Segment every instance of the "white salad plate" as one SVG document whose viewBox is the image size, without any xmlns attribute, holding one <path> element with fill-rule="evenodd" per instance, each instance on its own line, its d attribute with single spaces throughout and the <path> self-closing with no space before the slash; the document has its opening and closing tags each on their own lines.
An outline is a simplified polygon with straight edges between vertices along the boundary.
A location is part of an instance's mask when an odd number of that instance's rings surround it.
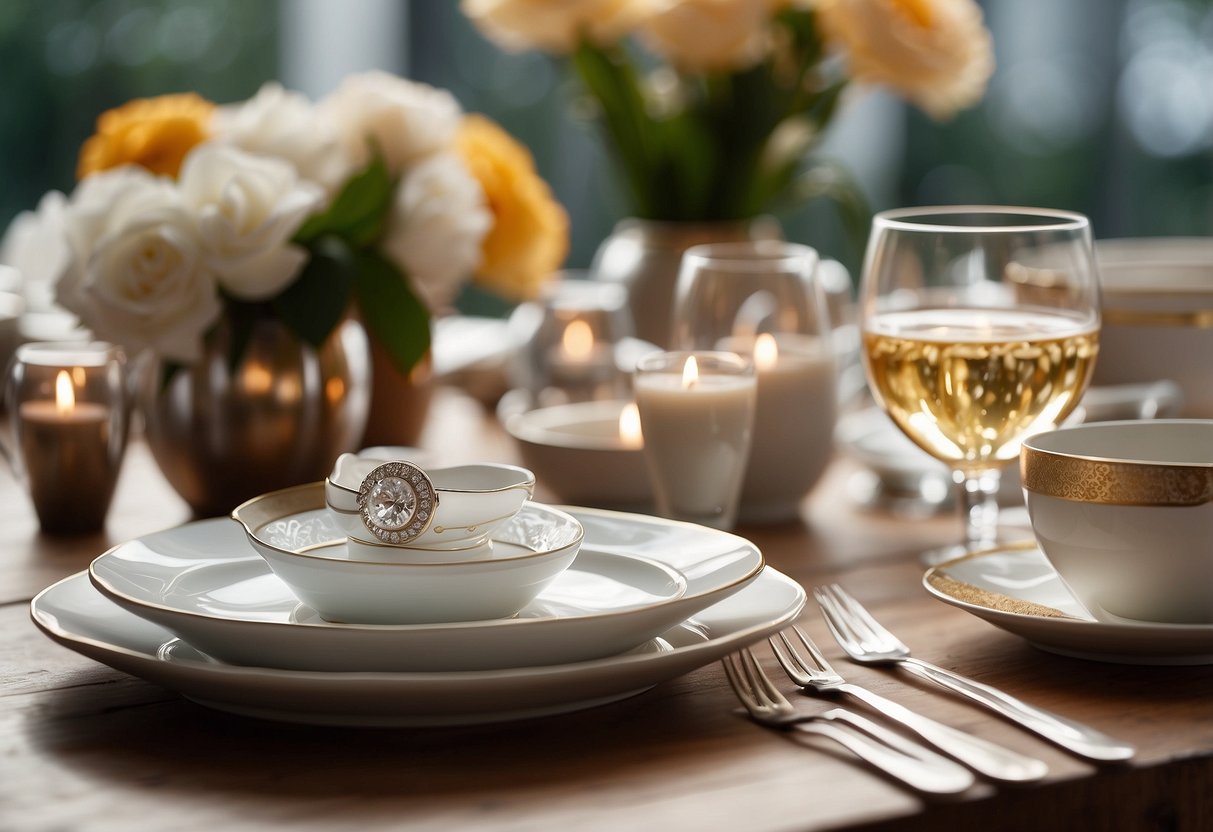
<svg viewBox="0 0 1213 832">
<path fill-rule="evenodd" d="M 212 657 L 235 664 L 317 671 L 462 671 L 563 663 L 613 655 L 654 637 L 753 581 L 765 565 L 759 549 L 743 538 L 704 527 L 639 515 L 565 507 L 585 528 L 584 542 L 573 567 L 514 618 L 437 624 L 359 625 L 326 622 L 297 599 L 251 547 L 240 525 L 225 519 L 199 521 L 118 545 L 95 560 L 88 571 L 97 589 L 124 608 L 163 627 Z M 292 515 L 275 524 L 275 540 L 290 545 L 341 540 L 342 534 L 327 511 L 318 508 Z"/>
<path fill-rule="evenodd" d="M 1063 655 L 1107 662 L 1150 665 L 1213 665 L 1213 625 L 1168 624 L 1122 619 L 1115 622 L 1097 621 L 1076 601 L 1035 543 L 1027 542 L 964 556 L 926 571 L 923 580 L 926 590 L 941 601 L 964 610 L 1026 640 L 1042 650 Z"/>
<path fill-rule="evenodd" d="M 537 667 L 457 672 L 337 673 L 283 670 L 223 663 L 204 655 L 161 627 L 119 607 L 97 591 L 83 571 L 45 589 L 31 603 L 31 618 L 49 637 L 76 652 L 220 710 L 263 718 L 317 724 L 371 726 L 410 726 L 484 723 L 563 713 L 623 699 L 705 665 L 790 624 L 804 607 L 805 593 L 799 584 L 769 567 L 734 594 L 626 654 L 594 660 Z"/>
</svg>

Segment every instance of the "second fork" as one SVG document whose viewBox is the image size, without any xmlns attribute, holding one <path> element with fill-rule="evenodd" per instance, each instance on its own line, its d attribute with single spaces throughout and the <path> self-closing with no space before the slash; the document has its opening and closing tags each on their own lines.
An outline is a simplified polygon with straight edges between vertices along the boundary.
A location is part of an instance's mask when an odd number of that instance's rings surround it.
<svg viewBox="0 0 1213 832">
<path fill-rule="evenodd" d="M 1043 778 L 1048 772 L 1048 766 L 1041 760 L 1021 754 L 916 713 L 895 702 L 858 685 L 848 682 L 835 671 L 811 639 L 796 625 L 768 640 L 781 667 L 802 690 L 825 694 L 848 694 L 864 702 L 877 711 L 907 728 L 938 749 L 990 779 L 1008 782 L 1031 782 Z M 806 661 L 789 636 L 790 631 L 810 657 L 813 665 Z"/>
</svg>

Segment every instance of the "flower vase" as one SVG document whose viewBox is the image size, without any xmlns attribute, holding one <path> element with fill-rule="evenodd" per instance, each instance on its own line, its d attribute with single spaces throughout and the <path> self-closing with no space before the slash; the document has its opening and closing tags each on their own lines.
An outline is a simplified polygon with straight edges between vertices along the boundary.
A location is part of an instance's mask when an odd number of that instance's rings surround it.
<svg viewBox="0 0 1213 832">
<path fill-rule="evenodd" d="M 149 359 L 141 369 L 137 395 L 148 444 L 163 474 L 199 517 L 222 515 L 253 496 L 289 486 L 325 478 L 339 453 L 355 450 L 365 427 L 369 405 L 371 373 L 368 339 L 360 322 L 345 319 L 318 350 L 303 343 L 274 318 L 256 320 L 242 357 L 234 368 L 231 357 L 232 331 L 225 320 L 208 335 L 200 361 L 168 372 L 159 359 Z"/>
<path fill-rule="evenodd" d="M 408 372 L 402 372 L 392 361 L 386 349 L 373 337 L 369 340 L 372 366 L 372 382 L 369 413 L 361 447 L 382 446 L 412 446 L 417 444 L 428 417 L 433 390 L 431 354 L 427 352 L 420 362 Z"/>
<path fill-rule="evenodd" d="M 626 287 L 636 336 L 663 348 L 670 348 L 674 294 L 682 255 L 690 247 L 702 244 L 782 239 L 782 230 L 777 220 L 767 215 L 748 220 L 731 222 L 670 222 L 630 218 L 620 221 L 595 254 L 591 270 L 598 279 L 621 283 Z"/>
</svg>

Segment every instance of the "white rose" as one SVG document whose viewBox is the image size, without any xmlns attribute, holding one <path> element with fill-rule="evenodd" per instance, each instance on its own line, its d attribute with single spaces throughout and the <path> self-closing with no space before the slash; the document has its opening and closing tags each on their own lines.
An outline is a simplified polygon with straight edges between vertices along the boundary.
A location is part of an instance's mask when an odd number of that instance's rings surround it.
<svg viewBox="0 0 1213 832">
<path fill-rule="evenodd" d="M 692 73 L 739 70 L 761 61 L 771 50 L 771 20 L 775 6 L 772 0 L 657 0 L 652 16 L 642 23 L 639 33 L 646 46 L 682 71 Z"/>
<path fill-rule="evenodd" d="M 28 299 L 46 297 L 45 287 L 54 285 L 68 272 L 72 262 L 72 251 L 66 235 L 65 222 L 68 201 L 64 194 L 52 190 L 44 195 L 34 211 L 24 211 L 13 219 L 0 242 L 0 263 L 15 268 L 21 276 Z"/>
<path fill-rule="evenodd" d="M 317 109 L 307 97 L 300 93 L 286 90 L 277 82 L 268 82 L 262 86 L 256 95 L 243 103 L 221 107 L 216 111 L 212 125 L 214 140 L 229 143 L 251 152 L 283 159 L 293 164 L 302 177 L 318 183 L 331 194 L 335 193 L 351 175 L 351 164 L 334 125 L 319 117 Z"/>
<path fill-rule="evenodd" d="M 178 182 L 184 206 L 195 215 L 203 257 L 223 288 L 240 300 L 257 301 L 274 297 L 295 279 L 309 256 L 305 249 L 289 242 L 304 220 L 323 205 L 324 193 L 315 183 L 300 179 L 293 165 L 282 160 L 252 154 L 224 144 L 203 144 L 191 152 L 184 161 Z"/>
<path fill-rule="evenodd" d="M 323 117 L 340 131 L 344 147 L 356 168 L 364 167 L 371 157 L 372 147 L 378 147 L 391 174 L 400 174 L 412 163 L 428 155 L 448 149 L 454 140 L 461 116 L 461 107 L 449 92 L 380 71 L 349 75 L 336 91 L 318 104 Z"/>
<path fill-rule="evenodd" d="M 73 243 L 76 266 L 59 284 L 57 298 L 69 310 L 75 312 L 97 337 L 123 344 L 135 353 L 148 348 L 169 360 L 188 363 L 199 357 L 203 336 L 223 311 L 213 278 L 201 258 L 195 224 L 170 181 L 155 177 L 140 168 L 127 167 L 92 175 L 78 187 L 67 213 L 67 232 Z"/>
<path fill-rule="evenodd" d="M 584 38 L 597 45 L 610 45 L 629 33 L 648 13 L 649 0 L 463 0 L 462 10 L 485 35 L 503 48 L 513 51 L 538 49 L 558 54 L 571 53 Z"/>
<path fill-rule="evenodd" d="M 404 177 L 396 191 L 383 243 L 384 253 L 404 271 L 412 287 L 432 311 L 452 301 L 461 285 L 479 263 L 481 242 L 491 226 L 492 217 L 485 204 L 482 190 L 461 159 L 453 154 L 439 154 L 417 165 Z"/>
</svg>

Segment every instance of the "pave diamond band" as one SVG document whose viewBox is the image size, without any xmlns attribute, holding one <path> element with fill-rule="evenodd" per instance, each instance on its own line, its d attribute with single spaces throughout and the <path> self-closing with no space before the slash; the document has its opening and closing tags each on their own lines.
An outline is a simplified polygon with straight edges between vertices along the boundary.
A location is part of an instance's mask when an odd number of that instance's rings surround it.
<svg viewBox="0 0 1213 832">
<path fill-rule="evenodd" d="M 365 527 L 380 541 L 394 545 L 404 545 L 417 538 L 430 527 L 438 502 L 432 482 L 422 469 L 408 461 L 387 462 L 372 470 L 362 482 L 357 498 L 359 514 Z"/>
</svg>

